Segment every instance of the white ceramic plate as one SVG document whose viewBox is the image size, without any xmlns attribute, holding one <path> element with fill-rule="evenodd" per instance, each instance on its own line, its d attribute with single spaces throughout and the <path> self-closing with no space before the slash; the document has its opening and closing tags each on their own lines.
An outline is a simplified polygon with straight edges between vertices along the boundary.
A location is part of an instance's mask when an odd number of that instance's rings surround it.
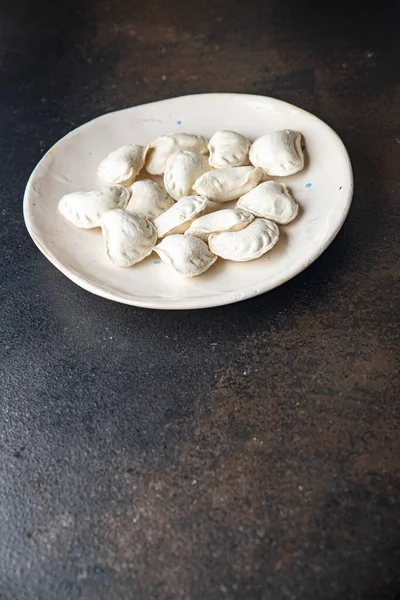
<svg viewBox="0 0 400 600">
<path fill-rule="evenodd" d="M 127 304 L 160 309 L 191 309 L 223 305 L 256 296 L 282 284 L 309 266 L 330 244 L 343 224 L 350 206 L 353 189 L 352 169 L 346 149 L 335 132 L 315 116 L 291 105 L 268 97 L 234 94 L 202 94 L 171 99 L 134 107 L 101 116 L 72 131 L 51 148 L 35 168 L 28 182 L 24 199 L 24 216 L 28 231 L 39 248 L 52 263 L 70 279 L 92 293 Z M 184 278 L 159 261 L 155 253 L 131 269 L 117 268 L 109 262 L 105 254 L 100 229 L 88 230 L 77 229 L 63 218 L 58 210 L 58 202 L 63 195 L 73 191 L 95 189 L 100 183 L 96 175 L 98 164 L 109 152 L 126 143 L 147 144 L 161 134 L 180 131 L 200 134 L 209 138 L 217 129 L 233 129 L 253 139 L 270 130 L 284 129 L 298 130 L 303 134 L 306 148 L 306 168 L 296 175 L 279 179 L 287 183 L 301 208 L 299 217 L 287 226 L 281 227 L 281 238 L 273 250 L 260 259 L 244 263 L 235 263 L 219 259 L 209 271 L 195 279 Z"/>
</svg>

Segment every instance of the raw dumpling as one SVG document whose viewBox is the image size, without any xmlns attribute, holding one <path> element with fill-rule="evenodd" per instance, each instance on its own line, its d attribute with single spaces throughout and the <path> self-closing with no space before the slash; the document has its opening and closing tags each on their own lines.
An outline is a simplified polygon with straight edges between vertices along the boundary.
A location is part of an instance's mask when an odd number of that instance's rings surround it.
<svg viewBox="0 0 400 600">
<path fill-rule="evenodd" d="M 182 235 L 176 234 L 167 237 L 154 248 L 162 261 L 171 266 L 180 274 L 191 277 L 199 275 L 208 269 L 217 260 L 217 256 L 211 253 L 206 243 L 196 237 L 188 235 Z"/>
<path fill-rule="evenodd" d="M 215 168 L 221 168 L 242 166 L 249 165 L 249 150 L 251 142 L 241 134 L 232 131 L 224 130 L 216 132 L 211 138 L 208 145 L 210 153 L 209 163 Z"/>
<path fill-rule="evenodd" d="M 184 151 L 173 154 L 168 160 L 165 168 L 164 179 L 164 187 L 173 199 L 177 200 L 192 193 L 192 187 L 196 180 L 204 173 L 210 169 L 208 161 L 206 157 L 198 152 L 188 151 Z"/>
<path fill-rule="evenodd" d="M 168 209 L 174 204 L 173 200 L 169 197 L 163 187 L 151 180 L 141 180 L 135 182 L 131 188 L 131 198 L 127 207 L 127 211 L 146 217 L 152 221 Z"/>
<path fill-rule="evenodd" d="M 151 253 L 157 239 L 157 233 L 153 224 L 147 219 L 123 210 L 113 210 L 104 214 L 101 219 L 102 234 L 105 241 L 106 251 L 111 261 L 115 264 L 122 267 L 128 267 L 133 265 L 142 260 Z"/>
<path fill-rule="evenodd" d="M 77 227 L 87 229 L 100 227 L 100 221 L 102 214 L 113 209 L 125 209 L 129 201 L 130 193 L 127 189 L 119 185 L 104 186 L 102 189 L 85 192 L 76 192 L 68 194 L 62 197 L 59 203 L 58 207 L 63 216 Z"/>
<path fill-rule="evenodd" d="M 235 199 L 254 188 L 259 183 L 265 172 L 260 168 L 254 168 L 250 166 L 242 166 L 240 167 L 231 167 L 208 172 L 203 175 L 194 183 L 193 188 L 197 193 L 207 197 L 208 199 L 220 202 L 230 201 Z"/>
<path fill-rule="evenodd" d="M 301 145 L 301 133 L 289 130 L 281 130 L 266 134 L 255 140 L 250 149 L 249 155 L 250 161 L 254 166 L 263 168 L 268 175 L 273 176 L 286 176 L 299 172 L 304 166 L 304 157 Z"/>
<path fill-rule="evenodd" d="M 211 234 L 208 241 L 211 251 L 215 254 L 225 259 L 239 262 L 248 261 L 259 258 L 273 247 L 279 239 L 279 229 L 275 223 L 266 219 L 261 219 L 257 218 L 244 229 L 237 232 L 230 232 L 215 234 Z"/>
<path fill-rule="evenodd" d="M 98 175 L 107 182 L 116 183 L 126 186 L 131 185 L 136 178 L 143 167 L 146 155 L 148 150 L 148 146 L 143 146 L 132 144 L 123 146 L 112 152 L 101 162 L 98 171 Z"/>
<path fill-rule="evenodd" d="M 191 235 L 197 237 L 206 242 L 211 233 L 217 233 L 229 231 L 238 231 L 245 228 L 254 218 L 253 215 L 246 211 L 238 209 L 223 209 L 200 217 L 194 220 L 186 231 L 185 234 Z"/>
<path fill-rule="evenodd" d="M 159 175 L 164 173 L 167 161 L 172 154 L 185 150 L 189 150 L 198 152 L 202 154 L 207 154 L 208 152 L 206 139 L 200 136 L 186 133 L 179 133 L 177 134 L 168 134 L 160 137 L 150 144 L 149 150 L 146 161 L 146 169 L 149 174 Z"/>
<path fill-rule="evenodd" d="M 258 186 L 240 198 L 237 203 L 237 207 L 249 212 L 258 217 L 270 219 L 281 225 L 287 224 L 297 216 L 298 210 L 298 205 L 291 196 L 286 186 L 274 181 L 268 181 L 258 185 Z"/>
<path fill-rule="evenodd" d="M 199 196 L 187 196 L 182 198 L 169 209 L 154 220 L 154 224 L 160 238 L 170 234 L 184 233 L 191 223 L 193 219 L 205 209 L 208 202 L 206 198 Z"/>
</svg>

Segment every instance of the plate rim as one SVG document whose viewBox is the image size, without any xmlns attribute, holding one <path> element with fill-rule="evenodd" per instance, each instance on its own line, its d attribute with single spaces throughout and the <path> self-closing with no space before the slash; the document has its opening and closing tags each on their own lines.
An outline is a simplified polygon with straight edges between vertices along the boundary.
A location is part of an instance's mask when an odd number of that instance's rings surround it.
<svg viewBox="0 0 400 600">
<path fill-rule="evenodd" d="M 23 214 L 26 228 L 34 243 L 46 258 L 62 273 L 80 287 L 95 295 L 127 305 L 160 310 L 190 310 L 222 306 L 249 299 L 265 293 L 282 285 L 302 272 L 318 259 L 334 240 L 342 227 L 348 215 L 352 201 L 354 189 L 354 178 L 352 164 L 347 150 L 341 138 L 331 126 L 312 113 L 288 102 L 269 96 L 254 94 L 210 92 L 212 93 L 189 94 L 131 106 L 103 113 L 76 127 L 57 140 L 42 157 L 33 170 L 27 182 L 23 198 Z M 139 107 L 170 103 L 183 98 L 239 97 L 250 100 L 266 99 L 304 113 L 323 124 L 337 138 L 348 167 L 350 184 L 346 199 L 346 204 L 336 227 L 330 233 L 322 245 L 317 247 L 315 251 L 309 257 L 301 269 L 297 267 L 291 272 L 290 267 L 283 277 L 269 284 L 264 285 L 260 284 L 257 290 L 251 285 L 234 292 L 224 292 L 220 294 L 211 296 L 187 298 L 183 300 L 175 300 L 169 305 L 170 299 L 153 297 L 137 298 L 129 298 L 120 296 L 97 284 L 90 281 L 72 268 L 67 266 L 54 255 L 52 251 L 38 240 L 33 230 L 34 226 L 28 210 L 28 199 L 36 173 L 47 156 L 54 151 L 59 144 L 69 137 L 74 135 L 82 128 L 115 113 L 123 112 Z"/>
</svg>

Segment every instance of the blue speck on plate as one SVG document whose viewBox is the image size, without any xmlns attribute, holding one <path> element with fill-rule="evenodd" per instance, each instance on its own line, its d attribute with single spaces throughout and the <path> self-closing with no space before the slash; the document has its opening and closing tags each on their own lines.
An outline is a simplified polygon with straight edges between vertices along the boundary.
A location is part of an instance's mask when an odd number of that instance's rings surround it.
<svg viewBox="0 0 400 600">
<path fill-rule="evenodd" d="M 154 259 L 153 264 L 159 264 L 162 262 L 159 260 L 155 260 Z"/>
<path fill-rule="evenodd" d="M 306 186 L 306 188 L 310 188 L 312 185 L 312 183 L 307 183 Z"/>
<path fill-rule="evenodd" d="M 179 119 L 177 122 L 178 125 L 181 125 L 182 123 L 181 119 L 180 121 Z"/>
</svg>

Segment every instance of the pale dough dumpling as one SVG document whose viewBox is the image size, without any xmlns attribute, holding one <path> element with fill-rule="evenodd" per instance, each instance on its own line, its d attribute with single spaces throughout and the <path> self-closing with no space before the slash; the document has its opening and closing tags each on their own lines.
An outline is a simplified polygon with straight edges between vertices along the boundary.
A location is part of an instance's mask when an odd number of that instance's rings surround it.
<svg viewBox="0 0 400 600">
<path fill-rule="evenodd" d="M 188 235 L 182 235 L 176 234 L 167 237 L 154 248 L 162 261 L 171 266 L 180 274 L 191 277 L 199 275 L 211 267 L 218 257 L 211 253 L 206 243 L 196 237 Z"/>
<path fill-rule="evenodd" d="M 255 168 L 251 166 L 243 166 L 241 167 L 231 167 L 207 172 L 203 175 L 194 183 L 193 188 L 197 193 L 206 197 L 211 200 L 219 202 L 224 202 L 234 200 L 254 188 L 259 182 L 264 175 L 264 171 L 260 168 Z"/>
<path fill-rule="evenodd" d="M 199 196 L 188 196 L 182 198 L 178 201 L 169 209 L 154 220 L 154 224 L 158 233 L 158 237 L 163 237 L 167 235 L 179 233 L 184 233 L 191 223 L 194 218 L 201 213 L 206 208 L 208 201 L 206 198 Z"/>
<path fill-rule="evenodd" d="M 102 232 L 105 243 L 107 255 L 114 264 L 123 267 L 129 267 L 141 261 L 151 253 L 157 239 L 157 233 L 153 224 L 147 219 L 123 210 L 114 210 L 106 213 L 102 216 L 101 221 Z"/>
<path fill-rule="evenodd" d="M 194 220 L 184 234 L 192 235 L 201 239 L 207 243 L 210 233 L 218 233 L 228 231 L 238 231 L 245 228 L 254 218 L 253 215 L 246 211 L 238 209 L 223 209 L 212 213 L 204 215 Z"/>
<path fill-rule="evenodd" d="M 285 185 L 272 181 L 268 181 L 258 185 L 258 186 L 240 198 L 237 203 L 237 207 L 249 212 L 257 217 L 261 217 L 272 220 L 277 223 L 283 225 L 288 223 L 294 219 L 298 213 L 298 205 L 293 199 Z"/>
<path fill-rule="evenodd" d="M 136 178 L 143 167 L 146 155 L 148 150 L 148 146 L 143 146 L 134 144 L 123 146 L 112 152 L 99 164 L 98 175 L 107 182 L 116 183 L 126 186 L 131 185 Z"/>
<path fill-rule="evenodd" d="M 173 154 L 168 160 L 165 168 L 164 179 L 164 185 L 166 190 L 173 199 L 178 200 L 184 196 L 190 195 L 193 192 L 192 187 L 196 180 L 204 173 L 210 169 L 208 161 L 206 157 L 198 152 L 188 151 L 183 151 Z"/>
<path fill-rule="evenodd" d="M 77 227 L 87 229 L 100 227 L 100 220 L 103 213 L 113 209 L 125 209 L 129 201 L 130 195 L 130 191 L 119 185 L 109 185 L 97 190 L 85 192 L 80 191 L 71 193 L 62 197 L 58 206 L 59 210 L 64 217 Z"/>
<path fill-rule="evenodd" d="M 207 139 L 197 135 L 184 133 L 162 135 L 153 142 L 150 145 L 146 160 L 146 169 L 148 173 L 155 175 L 160 175 L 164 173 L 167 161 L 172 154 L 185 150 L 190 150 L 204 154 L 208 154 Z"/>
<path fill-rule="evenodd" d="M 146 217 L 152 221 L 172 206 L 174 202 L 163 188 L 157 183 L 151 180 L 142 180 L 134 182 L 131 188 L 131 198 L 127 207 L 127 211 Z"/>
<path fill-rule="evenodd" d="M 261 219 L 257 218 L 244 229 L 237 232 L 229 232 L 210 235 L 208 240 L 211 251 L 215 254 L 227 260 L 242 262 L 259 258 L 273 247 L 279 239 L 279 230 L 277 225 L 273 222 L 266 219 Z"/>
<path fill-rule="evenodd" d="M 217 169 L 229 167 L 233 167 L 249 165 L 249 150 L 251 142 L 241 134 L 227 130 L 222 130 L 216 132 L 211 138 L 208 145 L 210 153 L 209 161 L 212 166 Z"/>
<path fill-rule="evenodd" d="M 268 175 L 273 176 L 287 176 L 298 172 L 304 168 L 304 158 L 303 151 L 301 147 L 301 133 L 290 130 L 281 130 L 261 136 L 253 142 L 249 153 L 250 161 L 254 166 L 263 168 Z"/>
</svg>

